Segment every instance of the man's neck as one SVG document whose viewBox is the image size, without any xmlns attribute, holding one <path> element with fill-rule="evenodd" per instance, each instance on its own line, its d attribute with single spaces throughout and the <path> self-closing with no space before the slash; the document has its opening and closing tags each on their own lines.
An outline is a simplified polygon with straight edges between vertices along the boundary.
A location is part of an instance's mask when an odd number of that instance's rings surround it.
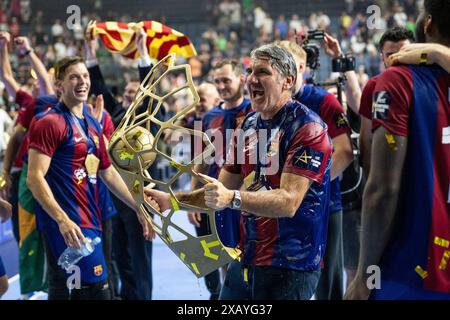
<svg viewBox="0 0 450 320">
<path fill-rule="evenodd" d="M 287 103 L 291 98 L 291 96 L 289 95 L 285 95 L 287 96 L 281 98 L 279 104 L 269 110 L 262 112 L 261 113 L 261 119 L 264 120 L 269 120 L 273 118 Z"/>
<path fill-rule="evenodd" d="M 70 112 L 75 115 L 75 116 L 79 118 L 83 118 L 83 103 L 72 104 L 68 104 L 65 102 L 66 105 Z"/>
<path fill-rule="evenodd" d="M 245 97 L 241 96 L 239 98 L 231 100 L 225 101 L 224 100 L 223 106 L 222 104 L 223 109 L 228 110 L 236 108 L 241 105 Z"/>
</svg>

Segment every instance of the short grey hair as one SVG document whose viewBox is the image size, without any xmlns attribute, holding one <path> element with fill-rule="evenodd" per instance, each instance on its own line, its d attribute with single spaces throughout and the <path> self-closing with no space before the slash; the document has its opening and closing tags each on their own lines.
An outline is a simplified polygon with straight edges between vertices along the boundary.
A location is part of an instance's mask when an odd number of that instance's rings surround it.
<svg viewBox="0 0 450 320">
<path fill-rule="evenodd" d="M 287 50 L 280 46 L 276 44 L 271 43 L 259 47 L 251 52 L 251 58 L 263 59 L 265 58 L 269 60 L 269 62 L 273 68 L 277 69 L 277 71 L 285 77 L 294 76 L 294 84 L 297 77 L 297 70 L 295 61 L 293 55 Z"/>
</svg>

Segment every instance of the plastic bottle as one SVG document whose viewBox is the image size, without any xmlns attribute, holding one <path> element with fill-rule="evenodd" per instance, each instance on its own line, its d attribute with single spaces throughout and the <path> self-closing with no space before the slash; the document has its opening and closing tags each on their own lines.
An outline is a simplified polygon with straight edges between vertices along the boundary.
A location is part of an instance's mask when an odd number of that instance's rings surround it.
<svg viewBox="0 0 450 320">
<path fill-rule="evenodd" d="M 73 265 L 79 262 L 82 258 L 90 255 L 94 250 L 96 245 L 101 242 L 101 238 L 96 236 L 93 240 L 87 236 L 86 241 L 80 249 L 73 247 L 68 247 L 61 255 L 58 260 L 58 265 L 60 265 L 63 269 L 67 270 Z"/>
</svg>

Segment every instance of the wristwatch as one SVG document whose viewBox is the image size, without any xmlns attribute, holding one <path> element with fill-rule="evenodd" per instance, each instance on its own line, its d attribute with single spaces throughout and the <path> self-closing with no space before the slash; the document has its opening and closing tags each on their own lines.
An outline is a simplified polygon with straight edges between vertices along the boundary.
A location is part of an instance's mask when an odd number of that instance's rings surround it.
<svg viewBox="0 0 450 320">
<path fill-rule="evenodd" d="M 232 201 L 232 209 L 239 210 L 241 209 L 242 202 L 241 197 L 240 191 L 236 190 L 234 192 L 234 197 Z"/>
</svg>

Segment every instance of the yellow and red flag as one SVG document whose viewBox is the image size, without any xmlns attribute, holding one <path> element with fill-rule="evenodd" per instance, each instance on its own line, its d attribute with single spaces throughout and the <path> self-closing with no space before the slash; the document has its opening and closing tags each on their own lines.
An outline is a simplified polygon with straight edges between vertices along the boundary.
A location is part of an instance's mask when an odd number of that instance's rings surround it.
<svg viewBox="0 0 450 320">
<path fill-rule="evenodd" d="M 174 53 L 188 58 L 197 55 L 196 51 L 192 43 L 188 37 L 174 29 L 155 21 L 143 21 L 136 23 L 110 22 L 103 22 L 90 25 L 93 37 L 98 35 L 105 46 L 108 50 L 115 53 L 119 53 L 125 57 L 136 60 L 139 56 L 135 42 L 136 32 L 139 28 L 143 27 L 147 35 L 147 43 L 150 57 L 159 60 L 163 58 L 170 53 Z"/>
</svg>

